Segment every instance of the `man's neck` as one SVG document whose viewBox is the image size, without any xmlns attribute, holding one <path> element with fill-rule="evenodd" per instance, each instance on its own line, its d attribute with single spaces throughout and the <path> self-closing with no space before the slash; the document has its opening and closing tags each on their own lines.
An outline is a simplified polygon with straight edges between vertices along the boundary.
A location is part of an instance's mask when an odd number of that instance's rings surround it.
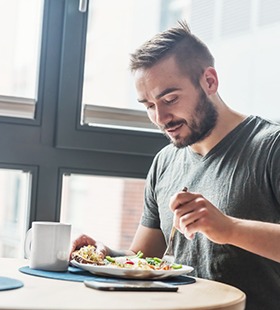
<svg viewBox="0 0 280 310">
<path fill-rule="evenodd" d="M 191 145 L 191 149 L 196 153 L 204 156 L 216 145 L 228 134 L 236 127 L 248 117 L 231 109 L 224 104 L 219 107 L 218 112 L 219 114 L 216 126 L 215 127 L 210 134 L 210 135 L 203 140 L 195 144 Z"/>
</svg>

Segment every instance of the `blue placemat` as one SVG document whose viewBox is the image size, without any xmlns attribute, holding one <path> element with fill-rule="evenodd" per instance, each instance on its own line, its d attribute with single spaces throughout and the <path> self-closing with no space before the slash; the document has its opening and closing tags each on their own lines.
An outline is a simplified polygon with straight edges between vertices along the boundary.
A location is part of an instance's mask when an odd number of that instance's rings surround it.
<svg viewBox="0 0 280 310">
<path fill-rule="evenodd" d="M 64 272 L 56 272 L 48 271 L 33 269 L 29 268 L 29 266 L 25 266 L 18 269 L 20 272 L 31 275 L 36 276 L 61 280 L 81 282 L 85 282 L 83 281 L 88 280 L 103 282 L 107 282 L 114 283 L 119 281 L 119 279 L 94 275 L 89 272 L 76 267 L 69 266 L 68 271 Z M 181 275 L 181 276 L 174 277 L 160 280 L 161 281 L 175 285 L 181 285 L 194 283 L 195 279 L 191 277 Z M 135 280 L 130 280 L 133 281 Z"/>
<path fill-rule="evenodd" d="M 0 277 L 0 291 L 16 289 L 22 287 L 24 285 L 23 282 L 20 281 L 16 279 L 5 277 Z"/>
</svg>

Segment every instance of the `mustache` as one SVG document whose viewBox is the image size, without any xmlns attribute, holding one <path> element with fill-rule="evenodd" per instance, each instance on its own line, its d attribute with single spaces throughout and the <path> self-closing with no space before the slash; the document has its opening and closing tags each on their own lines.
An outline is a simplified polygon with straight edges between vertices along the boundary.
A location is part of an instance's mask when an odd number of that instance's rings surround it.
<svg viewBox="0 0 280 310">
<path fill-rule="evenodd" d="M 160 126 L 160 129 L 164 131 L 165 130 L 178 126 L 184 124 L 188 126 L 189 126 L 189 125 L 186 120 L 179 120 L 177 121 L 171 121 L 163 126 Z"/>
</svg>

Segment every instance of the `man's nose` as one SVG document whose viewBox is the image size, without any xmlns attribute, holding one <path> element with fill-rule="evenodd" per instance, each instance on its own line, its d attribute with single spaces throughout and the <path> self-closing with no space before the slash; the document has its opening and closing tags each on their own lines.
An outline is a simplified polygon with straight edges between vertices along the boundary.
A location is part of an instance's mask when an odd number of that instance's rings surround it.
<svg viewBox="0 0 280 310">
<path fill-rule="evenodd" d="M 171 114 L 170 113 L 167 108 L 163 107 L 158 107 L 156 110 L 156 121 L 159 126 L 163 126 L 170 122 L 170 121 L 172 118 Z"/>
</svg>

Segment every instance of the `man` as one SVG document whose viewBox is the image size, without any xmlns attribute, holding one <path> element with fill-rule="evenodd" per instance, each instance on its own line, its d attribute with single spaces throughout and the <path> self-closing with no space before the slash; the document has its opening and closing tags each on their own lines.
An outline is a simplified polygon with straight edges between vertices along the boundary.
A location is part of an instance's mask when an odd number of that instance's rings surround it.
<svg viewBox="0 0 280 310">
<path fill-rule="evenodd" d="M 175 236 L 174 245 L 176 262 L 191 265 L 195 270 L 194 275 L 227 283 L 243 289 L 247 296 L 247 309 L 279 309 L 278 296 L 280 292 L 280 222 L 280 126 L 255 116 L 246 116 L 234 111 L 225 104 L 218 93 L 218 77 L 214 65 L 214 60 L 207 47 L 191 33 L 184 22 L 177 26 L 157 35 L 138 49 L 131 57 L 131 69 L 134 75 L 138 101 L 146 106 L 149 118 L 173 142 L 157 154 L 148 175 L 145 192 L 145 204 L 142 219 L 130 249 L 126 251 L 115 251 L 101 244 L 96 245 L 104 254 L 115 255 L 129 255 L 140 250 L 147 256 L 161 257 L 164 253 L 173 222 L 178 231 Z M 95 240 L 87 236 L 82 236 L 74 242 L 73 249 L 89 244 L 96 244 Z M 187 187 L 189 191 L 182 191 L 182 187 Z"/>
</svg>

